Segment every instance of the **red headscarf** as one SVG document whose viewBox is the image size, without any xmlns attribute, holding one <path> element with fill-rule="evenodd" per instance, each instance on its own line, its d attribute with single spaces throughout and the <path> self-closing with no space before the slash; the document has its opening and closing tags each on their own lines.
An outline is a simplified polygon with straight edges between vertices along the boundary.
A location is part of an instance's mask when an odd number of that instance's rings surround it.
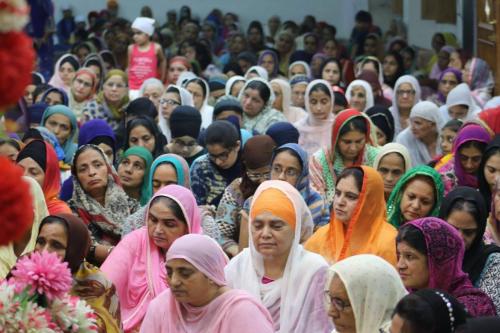
<svg viewBox="0 0 500 333">
<path fill-rule="evenodd" d="M 61 185 L 61 181 L 58 158 L 55 151 L 51 145 L 44 141 L 46 157 L 46 162 L 45 175 L 44 182 L 42 188 L 45 198 L 48 210 L 51 215 L 63 213 L 71 214 L 71 211 L 65 202 L 61 201 L 58 197 L 60 191 Z"/>
</svg>

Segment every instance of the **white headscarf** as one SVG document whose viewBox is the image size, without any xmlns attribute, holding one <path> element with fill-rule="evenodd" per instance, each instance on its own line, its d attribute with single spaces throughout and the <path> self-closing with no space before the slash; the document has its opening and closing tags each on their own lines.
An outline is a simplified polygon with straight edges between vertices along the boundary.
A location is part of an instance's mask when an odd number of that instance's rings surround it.
<svg viewBox="0 0 500 333">
<path fill-rule="evenodd" d="M 205 129 L 212 123 L 213 119 L 213 107 L 208 104 L 209 97 L 210 95 L 210 91 L 208 83 L 203 79 L 195 76 L 195 77 L 189 79 L 184 82 L 182 86 L 187 89 L 188 84 L 192 81 L 196 80 L 197 79 L 201 80 L 205 87 L 205 92 L 206 92 L 203 103 L 200 110 L 199 110 L 202 117 L 202 120 L 201 129 Z"/>
<path fill-rule="evenodd" d="M 269 80 L 268 72 L 267 71 L 264 67 L 256 65 L 249 68 L 245 74 L 245 79 L 248 80 L 249 78 L 249 74 L 253 71 L 257 72 L 258 76 L 264 80 L 267 81 Z"/>
<path fill-rule="evenodd" d="M 345 96 L 350 105 L 351 99 L 351 93 L 353 88 L 359 86 L 360 86 L 365 90 L 366 98 L 366 104 L 364 110 L 359 110 L 360 112 L 364 112 L 371 107 L 374 106 L 374 98 L 372 89 L 370 84 L 367 82 L 363 80 L 355 80 L 351 82 L 347 88 Z"/>
<path fill-rule="evenodd" d="M 263 257 L 256 249 L 251 238 L 249 242 L 249 247 L 232 259 L 225 269 L 227 279 L 230 286 L 236 289 L 246 290 L 261 300 L 266 307 L 273 313 L 277 303 L 279 307 L 279 323 L 275 323 L 275 327 L 279 326 L 279 333 L 327 332 L 332 329 L 332 325 L 326 314 L 326 310 L 323 305 L 323 286 L 318 284 L 324 282 L 326 278 L 327 263 L 322 257 L 306 250 L 299 243 L 301 234 L 312 231 L 312 216 L 300 193 L 288 182 L 272 180 L 263 182 L 258 188 L 254 196 L 250 213 L 251 216 L 254 204 L 262 192 L 270 188 L 278 189 L 288 198 L 295 208 L 295 233 L 294 238 L 283 274 L 282 278 L 267 284 L 261 284 L 265 273 Z M 249 234 L 251 235 L 252 219 L 249 223 Z"/>
<path fill-rule="evenodd" d="M 291 89 L 290 85 L 286 80 L 282 79 L 274 79 L 269 83 L 275 83 L 279 85 L 281 89 L 282 99 L 282 106 L 283 110 L 282 111 L 287 120 L 291 123 L 294 123 L 307 116 L 307 113 L 303 109 L 298 107 L 292 106 L 291 95 Z"/>
<path fill-rule="evenodd" d="M 338 276 L 343 283 L 347 292 L 355 320 L 357 333 L 370 333 L 379 332 L 380 328 L 385 330 L 390 327 L 392 314 L 399 300 L 405 296 L 407 292 L 398 273 L 393 266 L 381 258 L 377 256 L 369 254 L 363 254 L 347 258 L 331 266 L 329 270 L 329 280 L 325 289 L 329 289 L 331 281 L 334 276 Z"/>
<path fill-rule="evenodd" d="M 305 68 L 306 72 L 305 76 L 309 77 L 307 78 L 312 78 L 310 66 L 304 61 L 296 61 L 292 63 L 291 63 L 288 68 L 288 78 L 290 78 L 292 77 L 291 73 L 291 69 L 296 65 L 301 65 Z"/>
<path fill-rule="evenodd" d="M 225 88 L 225 95 L 228 96 L 232 96 L 231 93 L 232 88 L 235 83 L 239 81 L 241 81 L 245 82 L 247 80 L 242 76 L 237 75 L 232 77 L 227 81 Z M 232 97 L 236 97 L 238 96 L 234 96 Z"/>
<path fill-rule="evenodd" d="M 394 94 L 392 99 L 393 103 L 389 109 L 393 116 L 395 124 L 395 136 L 397 136 L 402 130 L 399 109 L 397 103 L 397 92 L 401 84 L 406 83 L 411 85 L 415 91 L 415 104 L 419 102 L 421 98 L 421 89 L 417 79 L 411 75 L 402 75 L 396 82 L 394 86 Z"/>
<path fill-rule="evenodd" d="M 415 166 L 429 163 L 432 159 L 432 158 L 425 144 L 414 136 L 411 130 L 411 126 L 409 126 L 397 136 L 396 141 L 397 142 L 405 146 L 408 150 L 414 167 Z M 441 154 L 440 141 L 440 132 L 443 126 L 443 122 L 438 107 L 434 103 L 427 101 L 423 101 L 414 105 L 410 114 L 410 119 L 417 117 L 419 117 L 434 123 L 436 126 L 437 136 L 436 153 Z"/>
<path fill-rule="evenodd" d="M 405 172 L 412 168 L 412 163 L 410 155 L 407 148 L 401 144 L 394 142 L 390 142 L 392 143 L 388 143 L 381 147 L 378 153 L 375 158 L 373 165 L 373 168 L 377 170 L 382 159 L 384 157 L 389 154 L 393 153 L 397 153 L 403 158 L 405 165 L 404 173 Z"/>
<path fill-rule="evenodd" d="M 183 71 L 179 76 L 176 82 L 176 85 L 180 87 L 185 87 L 187 81 L 197 78 L 198 78 L 197 75 L 190 71 Z"/>
<path fill-rule="evenodd" d="M 469 87 L 466 83 L 461 83 L 451 90 L 447 96 L 446 100 L 446 104 L 440 107 L 440 111 L 443 122 L 447 122 L 451 119 L 449 113 L 449 108 L 455 106 L 460 105 L 464 105 L 468 107 L 468 112 L 466 116 L 463 120 L 465 121 L 469 121 L 477 118 L 477 115 L 481 110 L 473 101 L 472 93 Z"/>
<path fill-rule="evenodd" d="M 185 89 L 184 88 L 173 85 L 169 85 L 165 91 L 166 91 L 171 87 L 175 88 L 179 94 L 180 95 L 181 105 L 186 106 L 190 106 L 194 107 L 193 99 L 191 94 Z M 171 138 L 171 131 L 169 125 L 166 120 L 161 113 L 161 110 L 159 110 L 158 124 L 160 128 L 160 129 L 169 142 L 170 142 Z"/>
<path fill-rule="evenodd" d="M 137 17 L 132 24 L 132 28 L 136 29 L 143 32 L 150 36 L 152 36 L 154 32 L 154 28 L 155 20 L 151 18 L 147 17 Z"/>
</svg>

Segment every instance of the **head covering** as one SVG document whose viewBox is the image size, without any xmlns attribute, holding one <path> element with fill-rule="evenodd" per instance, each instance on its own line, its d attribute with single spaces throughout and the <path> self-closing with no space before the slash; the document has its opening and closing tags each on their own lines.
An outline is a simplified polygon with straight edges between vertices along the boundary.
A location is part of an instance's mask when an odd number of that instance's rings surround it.
<svg viewBox="0 0 500 333">
<path fill-rule="evenodd" d="M 287 80 L 281 79 L 274 79 L 270 82 L 272 86 L 273 82 L 274 83 L 279 85 L 281 91 L 282 105 L 282 110 L 283 114 L 289 122 L 294 123 L 307 116 L 306 112 L 302 109 L 298 107 L 292 106 L 291 94 L 291 89 L 290 85 Z"/>
<path fill-rule="evenodd" d="M 39 231 L 47 224 L 55 218 L 63 222 L 66 228 L 67 244 L 66 252 L 64 262 L 67 262 L 72 274 L 76 273 L 84 261 L 90 247 L 91 241 L 88 228 L 81 219 L 74 215 L 61 213 L 62 214 L 52 214 L 44 218 L 40 224 Z"/>
<path fill-rule="evenodd" d="M 145 116 L 155 120 L 158 115 L 158 111 L 155 106 L 153 102 L 148 98 L 144 97 L 138 97 L 130 102 L 125 110 L 125 114 L 128 116 Z"/>
<path fill-rule="evenodd" d="M 500 318 L 496 317 L 482 317 L 478 318 L 471 318 L 467 320 L 467 324 L 461 329 L 463 329 L 462 333 L 474 333 L 478 332 L 485 333 L 495 333 L 500 331 Z"/>
<path fill-rule="evenodd" d="M 311 81 L 311 79 L 304 75 L 296 75 L 289 79 L 290 85 L 292 88 L 297 84 L 303 84 L 307 86 Z"/>
<path fill-rule="evenodd" d="M 326 285 L 328 289 L 334 276 L 338 276 L 344 285 L 347 292 L 353 313 L 356 325 L 356 333 L 372 333 L 379 330 L 385 330 L 390 326 L 394 308 L 399 300 L 407 294 L 406 290 L 397 271 L 386 261 L 377 256 L 369 254 L 360 254 L 346 259 L 336 263 L 330 267 L 329 272 L 330 278 Z"/>
<path fill-rule="evenodd" d="M 292 68 L 297 65 L 302 65 L 305 69 L 306 73 L 304 74 L 309 78 L 313 77 L 312 76 L 311 70 L 309 65 L 307 62 L 303 61 L 295 61 L 291 63 L 288 68 L 288 78 L 291 78 L 292 76 Z"/>
<path fill-rule="evenodd" d="M 79 62 L 76 56 L 70 53 L 66 53 L 59 58 L 54 66 L 54 70 L 53 75 L 49 81 L 50 85 L 56 88 L 63 89 L 68 95 L 70 87 L 66 86 L 59 73 L 60 67 L 65 63 L 70 63 L 74 69 L 75 73 L 80 67 Z"/>
<path fill-rule="evenodd" d="M 155 159 L 152 164 L 151 167 L 148 184 L 150 186 L 149 193 L 153 193 L 152 184 L 154 174 L 157 168 L 164 163 L 168 163 L 172 165 L 176 171 L 177 177 L 177 184 L 186 188 L 190 189 L 190 179 L 189 166 L 185 159 L 178 155 L 174 154 L 163 154 Z"/>
<path fill-rule="evenodd" d="M 410 84 L 415 92 L 414 98 L 415 104 L 419 102 L 421 98 L 421 90 L 420 85 L 418 81 L 414 76 L 410 75 L 402 75 L 396 82 L 394 86 L 393 95 L 392 99 L 393 103 L 389 110 L 390 110 L 393 116 L 395 125 L 395 135 L 399 134 L 402 131 L 399 108 L 397 104 L 397 92 L 401 84 L 405 83 Z"/>
<path fill-rule="evenodd" d="M 202 118 L 200 112 L 193 107 L 189 106 L 179 106 L 175 108 L 170 117 L 171 134 L 172 138 L 177 138 L 187 136 L 197 139 L 199 135 L 200 131 L 200 127 L 202 122 Z"/>
<path fill-rule="evenodd" d="M 496 134 L 500 134 L 500 105 L 498 106 L 490 109 L 486 109 L 478 114 L 478 118 L 493 135 Z"/>
<path fill-rule="evenodd" d="M 158 295 L 167 288 L 166 279 L 165 258 L 148 234 L 148 228 L 145 226 L 131 233 L 119 243 L 109 255 L 101 267 L 102 272 L 114 283 L 120 302 L 121 315 L 124 331 L 129 331 L 141 323 L 150 302 Z M 166 197 L 176 202 L 182 210 L 187 227 L 187 233 L 194 233 L 198 234 L 202 233 L 200 212 L 192 192 L 184 187 L 177 185 L 169 185 L 159 190 L 152 198 L 146 212 L 146 221 L 149 214 L 149 208 L 154 199 L 158 197 Z"/>
<path fill-rule="evenodd" d="M 446 222 L 438 218 L 432 217 L 428 217 L 408 222 L 409 225 L 421 231 L 425 240 L 427 251 L 427 259 L 429 274 L 428 288 L 440 289 L 449 293 L 455 297 L 464 305 L 472 316 L 483 316 L 496 314 L 494 306 L 490 298 L 479 289 L 474 288 L 467 275 L 462 270 L 462 264 L 464 253 L 464 244 L 458 232 L 450 225 Z"/>
<path fill-rule="evenodd" d="M 317 310 L 316 303 L 322 298 L 323 286 L 318 279 L 324 279 L 327 267 L 325 260 L 318 255 L 305 251 L 299 243 L 303 229 L 303 222 L 308 221 L 311 225 L 311 216 L 306 204 L 297 190 L 287 182 L 276 180 L 264 181 L 258 188 L 254 196 L 250 210 L 248 228 L 251 235 L 255 204 L 259 202 L 259 197 L 269 189 L 277 190 L 281 192 L 283 196 L 276 198 L 274 207 L 291 204 L 294 210 L 295 223 L 289 223 L 295 225 L 293 242 L 288 255 L 282 278 L 268 284 L 261 284 L 265 273 L 263 256 L 258 252 L 252 238 L 249 242 L 249 248 L 244 249 L 240 254 L 233 258 L 225 270 L 229 285 L 237 289 L 244 289 L 261 300 L 271 313 L 277 314 L 272 318 L 279 321 L 275 323 L 275 330 L 282 332 L 302 332 L 311 331 L 326 332 L 331 330 L 331 324 L 326 315 L 324 308 Z M 275 214 L 274 209 L 270 212 Z"/>
<path fill-rule="evenodd" d="M 279 65 L 279 61 L 278 56 L 276 52 L 272 50 L 263 50 L 260 55 L 257 63 L 260 67 L 263 61 L 263 59 L 266 55 L 270 55 L 273 58 L 274 66 L 272 73 L 269 74 L 271 78 L 273 78 L 278 75 Z M 267 74 L 266 75 L 265 79 L 267 80 L 268 79 Z M 247 74 L 251 71 L 249 70 L 248 69 Z M 262 76 L 261 76 L 261 77 L 265 78 Z"/>
<path fill-rule="evenodd" d="M 122 111 L 123 107 L 129 103 L 129 97 L 128 93 L 124 94 L 122 99 L 118 105 L 110 105 L 106 102 L 104 94 L 104 90 L 101 90 L 96 97 L 96 102 L 99 104 L 105 104 L 109 110 L 111 117 L 115 119 L 121 119 L 123 116 Z M 113 69 L 108 71 L 104 78 L 103 83 L 106 83 L 111 77 L 116 76 L 120 76 L 124 82 L 124 84 L 128 84 L 128 78 L 127 74 L 123 71 L 119 69 Z"/>
<path fill-rule="evenodd" d="M 379 94 L 382 95 L 383 90 L 382 85 L 379 81 L 376 73 L 370 70 L 364 70 L 356 77 L 360 80 L 362 80 L 368 82 L 372 88 L 372 91 L 375 95 L 375 91 L 379 91 Z M 376 99 L 377 95 L 373 97 Z"/>
<path fill-rule="evenodd" d="M 77 149 L 77 145 L 74 141 L 77 134 L 78 125 L 76 117 L 72 110 L 68 107 L 63 105 L 55 105 L 47 108 L 44 113 L 42 117 L 41 126 L 45 126 L 47 119 L 51 116 L 55 114 L 61 114 L 65 116 L 69 119 L 71 126 L 71 131 L 69 136 L 64 143 L 61 144 L 64 151 L 65 158 L 64 159 L 65 162 L 70 164 Z"/>
<path fill-rule="evenodd" d="M 129 148 L 130 144 L 129 140 L 131 131 L 138 126 L 142 126 L 148 130 L 155 139 L 155 145 L 153 150 L 151 153 L 154 157 L 158 156 L 163 153 L 164 147 L 167 143 L 165 138 L 158 128 L 158 127 L 151 118 L 142 116 L 133 119 L 128 122 L 126 128 L 126 134 L 124 140 L 124 148 L 125 150 Z"/>
<path fill-rule="evenodd" d="M 432 122 L 435 123 L 438 128 L 442 128 L 442 120 L 440 116 L 438 111 L 438 107 L 433 103 L 428 101 L 422 101 L 414 105 L 412 109 L 410 114 L 410 118 L 419 117 Z"/>
<path fill-rule="evenodd" d="M 486 101 L 491 98 L 491 94 L 495 85 L 493 74 L 487 62 L 480 58 L 475 57 L 470 60 L 470 72 L 469 77 L 464 79 L 469 83 L 470 87 L 473 92 L 474 99 L 479 106 L 483 106 Z"/>
<path fill-rule="evenodd" d="M 459 84 L 462 82 L 462 72 L 456 68 L 450 67 L 444 70 L 443 70 L 439 76 L 438 82 L 440 82 L 446 74 L 451 73 L 455 76 Z M 444 96 L 439 90 L 438 92 L 438 99 L 441 103 L 445 103 L 446 101 L 446 96 Z"/>
<path fill-rule="evenodd" d="M 235 75 L 237 76 L 233 76 L 230 78 L 228 80 L 225 87 L 225 94 L 226 96 L 230 96 L 231 95 L 231 91 L 233 86 L 236 82 L 241 81 L 245 82 L 246 80 L 243 76 Z M 214 111 L 215 113 L 215 110 Z"/>
<path fill-rule="evenodd" d="M 378 106 L 376 105 L 366 110 L 366 113 L 369 117 L 373 124 L 385 134 L 387 142 L 388 143 L 392 142 L 394 138 L 394 119 L 390 111 L 386 108 L 382 106 Z"/>
<path fill-rule="evenodd" d="M 97 77 L 94 71 L 89 68 L 83 67 L 85 68 L 80 68 L 76 73 L 74 78 L 73 81 L 79 76 L 84 74 L 89 76 L 92 80 L 92 84 L 91 89 L 88 95 L 85 99 L 85 101 L 89 100 L 94 97 L 97 88 L 99 87 L 100 83 L 101 82 L 97 81 Z M 74 94 L 72 90 L 70 90 L 70 96 L 74 96 Z"/>
<path fill-rule="evenodd" d="M 153 158 L 150 152 L 145 148 L 141 146 L 135 146 L 129 148 L 123 153 L 122 160 L 131 155 L 137 156 L 143 159 L 145 165 L 144 174 L 141 186 L 140 195 L 140 204 L 143 205 L 147 204 L 152 194 L 149 191 L 149 183 L 148 185 L 150 167 L 153 161 Z"/>
<path fill-rule="evenodd" d="M 290 123 L 286 122 L 277 122 L 269 127 L 265 134 L 270 136 L 275 142 L 277 146 L 281 146 L 288 143 L 298 143 L 299 139 L 299 133 L 296 127 Z"/>
<path fill-rule="evenodd" d="M 475 206 L 478 213 L 474 218 L 477 226 L 476 236 L 469 249 L 466 249 L 462 267 L 464 272 L 468 273 L 469 277 L 474 284 L 477 283 L 489 257 L 493 253 L 500 252 L 500 248 L 495 245 L 485 245 L 483 237 L 487 225 L 488 211 L 485 200 L 479 191 L 469 187 L 463 186 L 459 186 L 454 189 L 445 197 L 441 206 L 439 217 L 445 221 L 452 212 L 457 201 L 465 201 Z"/>
<path fill-rule="evenodd" d="M 78 140 L 78 146 L 92 143 L 97 145 L 102 142 L 97 143 L 96 141 L 103 137 L 110 139 L 105 141 L 112 143 L 110 146 L 115 153 L 116 145 L 116 140 L 115 135 L 112 129 L 105 120 L 99 119 L 94 119 L 84 123 L 81 127 L 79 131 Z"/>
<path fill-rule="evenodd" d="M 334 119 L 333 109 L 335 98 L 328 82 L 324 80 L 314 80 L 307 85 L 305 96 L 305 108 L 307 112 L 307 116 L 297 121 L 294 125 L 298 130 L 300 134 L 299 143 L 307 152 L 310 155 L 314 154 L 318 149 L 324 147 L 330 147 L 331 141 L 331 131 Z M 311 91 L 318 85 L 322 85 L 326 87 L 330 93 L 331 103 L 331 112 L 326 120 L 319 120 L 314 117 L 311 112 L 310 101 L 310 97 Z"/>
<path fill-rule="evenodd" d="M 377 57 L 373 56 L 365 56 L 356 67 L 357 68 L 361 71 L 362 71 L 363 66 L 368 62 L 375 62 L 377 67 L 378 80 L 382 86 L 384 83 L 383 71 L 383 67 L 381 62 Z M 359 71 L 356 75 L 357 75 L 361 74 L 360 73 Z"/>
<path fill-rule="evenodd" d="M 242 153 L 242 160 L 247 169 L 256 169 L 261 168 L 265 166 L 269 166 L 270 164 L 274 149 L 276 145 L 272 138 L 267 135 L 256 135 L 247 140 L 243 148 Z"/>
<path fill-rule="evenodd" d="M 374 104 L 374 99 L 373 92 L 371 86 L 367 81 L 361 80 L 355 80 L 351 82 L 347 88 L 345 95 L 349 103 L 351 103 L 352 96 L 351 96 L 353 88 L 356 87 L 360 86 L 364 89 L 366 97 L 365 109 L 358 111 L 363 112 L 372 107 Z"/>
<path fill-rule="evenodd" d="M 264 67 L 258 66 L 253 66 L 249 68 L 245 74 L 245 80 L 249 80 L 254 78 L 256 77 L 250 78 L 249 75 L 250 73 L 255 72 L 257 73 L 258 77 L 262 79 L 266 82 L 269 80 L 269 76 L 267 71 Z"/>
<path fill-rule="evenodd" d="M 45 102 L 41 102 L 39 103 L 35 103 L 28 107 L 27 112 L 27 127 L 29 128 L 31 124 L 34 124 L 39 125 L 41 122 L 43 115 L 44 111 L 48 108 L 48 104 L 44 103 Z"/>
<path fill-rule="evenodd" d="M 490 210 L 492 206 L 492 195 L 494 195 L 491 190 L 490 186 L 486 180 L 484 173 L 485 166 L 491 156 L 498 154 L 500 151 L 500 135 L 496 135 L 490 142 L 486 148 L 483 154 L 482 160 L 479 168 L 480 172 L 479 171 L 478 179 L 479 189 L 487 203 L 487 209 Z"/>
<path fill-rule="evenodd" d="M 103 59 L 101 55 L 102 51 L 101 53 L 91 53 L 87 55 L 82 65 L 82 68 L 86 68 L 89 69 L 88 67 L 92 66 L 96 66 L 100 68 L 100 80 L 95 82 L 95 88 L 98 88 L 102 86 L 102 82 L 104 77 L 106 74 L 107 70 Z M 92 71 L 91 71 L 94 75 L 97 78 L 96 72 Z"/>
<path fill-rule="evenodd" d="M 363 181 L 358 201 L 350 220 L 345 224 L 337 219 L 334 209 L 332 210 L 329 224 L 319 229 L 306 243 L 306 249 L 320 254 L 330 262 L 335 262 L 359 254 L 375 254 L 395 265 L 396 257 L 395 244 L 396 230 L 387 223 L 384 194 L 384 186 L 382 178 L 376 170 L 367 166 L 362 166 L 358 167 L 363 173 Z"/>
<path fill-rule="evenodd" d="M 214 120 L 221 113 L 225 111 L 234 111 L 242 115 L 243 115 L 243 110 L 240 102 L 237 98 L 227 95 L 218 100 L 214 107 L 213 114 Z"/>
<path fill-rule="evenodd" d="M 378 153 L 375 158 L 373 166 L 377 171 L 383 158 L 387 155 L 393 153 L 397 153 L 403 158 L 404 162 L 404 173 L 408 172 L 411 168 L 411 160 L 407 148 L 399 143 L 395 143 L 391 142 L 381 147 Z"/>
<path fill-rule="evenodd" d="M 408 183 L 418 176 L 425 176 L 434 182 L 434 190 L 435 202 L 428 216 L 438 216 L 439 211 L 444 193 L 444 185 L 440 175 L 435 169 L 425 165 L 419 165 L 419 166 L 412 168 L 403 175 L 396 184 L 391 194 L 387 203 L 387 214 L 389 223 L 398 228 L 404 223 L 400 206 L 404 190 Z"/>
<path fill-rule="evenodd" d="M 454 88 L 450 91 L 446 98 L 446 105 L 440 109 L 443 120 L 447 121 L 451 119 L 449 113 L 449 109 L 454 106 L 463 105 L 467 106 L 468 110 L 466 117 L 462 120 L 472 120 L 476 118 L 481 109 L 473 102 L 472 93 L 469 87 L 466 83 L 460 83 Z"/>
<path fill-rule="evenodd" d="M 164 93 L 171 89 L 175 89 L 180 97 L 180 106 L 189 106 L 194 107 L 194 104 L 192 96 L 187 90 L 181 87 L 173 85 L 169 85 Z M 167 141 L 171 141 L 171 131 L 170 126 L 167 120 L 161 115 L 158 118 L 158 124 L 161 131 L 167 140 Z M 172 58 L 174 59 L 178 57 Z"/>
<path fill-rule="evenodd" d="M 50 214 L 67 213 L 71 213 L 69 207 L 62 201 L 58 198 L 61 186 L 61 180 L 58 160 L 55 152 L 51 145 L 44 141 L 38 140 L 34 140 L 27 145 L 20 152 L 17 159 L 18 163 L 25 158 L 29 157 L 36 161 L 45 173 L 42 188 L 48 210 Z"/>
<path fill-rule="evenodd" d="M 155 21 L 155 20 L 151 18 L 147 17 L 137 17 L 133 22 L 131 27 L 140 31 L 150 36 L 152 36 L 154 32 L 155 26 L 154 27 Z"/>
<path fill-rule="evenodd" d="M 23 177 L 23 180 L 29 183 L 31 195 L 33 199 L 32 205 L 33 213 L 33 222 L 29 240 L 26 246 L 22 251 L 21 256 L 32 252 L 35 248 L 37 238 L 40 224 L 43 218 L 47 217 L 48 212 L 44 197 L 44 194 L 37 181 L 29 177 Z M 0 278 L 5 278 L 15 264 L 18 258 L 15 253 L 13 242 L 8 245 L 0 247 Z"/>
<path fill-rule="evenodd" d="M 442 174 L 444 175 L 445 183 L 445 193 L 449 192 L 455 185 L 470 186 L 476 188 L 478 187 L 478 180 L 476 174 L 470 174 L 466 173 L 460 160 L 460 148 L 465 144 L 472 141 L 484 144 L 484 148 L 490 142 L 491 138 L 487 130 L 475 123 L 467 123 L 458 132 L 453 144 L 452 152 L 454 157 L 438 170 Z M 477 173 L 483 172 L 484 171 L 479 169 Z M 447 175 L 451 172 L 454 175 Z"/>
<path fill-rule="evenodd" d="M 62 104 L 66 106 L 70 105 L 69 104 L 69 99 L 68 97 L 69 91 L 67 92 L 61 88 L 53 87 L 44 91 L 40 100 L 44 103 L 46 102 L 46 99 L 49 94 L 54 92 L 60 94 L 61 96 Z"/>
<path fill-rule="evenodd" d="M 214 76 L 210 78 L 208 82 L 210 92 L 212 92 L 220 90 L 225 90 L 226 84 L 229 81 L 225 78 L 227 77 L 219 76 Z"/>
</svg>

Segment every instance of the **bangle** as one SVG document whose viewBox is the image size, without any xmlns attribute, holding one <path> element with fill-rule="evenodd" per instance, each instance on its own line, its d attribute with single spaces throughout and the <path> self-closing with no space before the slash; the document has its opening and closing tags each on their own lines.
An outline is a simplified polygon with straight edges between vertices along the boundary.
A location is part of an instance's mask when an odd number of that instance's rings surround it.
<svg viewBox="0 0 500 333">
<path fill-rule="evenodd" d="M 109 248 L 108 246 L 107 254 L 109 255 L 111 253 L 115 246 L 110 246 Z"/>
</svg>

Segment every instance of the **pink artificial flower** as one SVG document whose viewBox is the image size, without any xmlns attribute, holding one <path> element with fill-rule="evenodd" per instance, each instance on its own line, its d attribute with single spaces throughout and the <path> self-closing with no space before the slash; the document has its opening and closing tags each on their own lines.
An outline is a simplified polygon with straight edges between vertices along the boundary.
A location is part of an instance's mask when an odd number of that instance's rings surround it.
<svg viewBox="0 0 500 333">
<path fill-rule="evenodd" d="M 12 279 L 17 291 L 21 291 L 29 287 L 31 291 L 43 295 L 50 301 L 56 298 L 62 298 L 70 290 L 72 283 L 72 278 L 70 270 L 66 262 L 61 262 L 56 253 L 40 252 L 34 252 L 29 255 L 22 258 L 18 261 L 12 273 Z"/>
</svg>

